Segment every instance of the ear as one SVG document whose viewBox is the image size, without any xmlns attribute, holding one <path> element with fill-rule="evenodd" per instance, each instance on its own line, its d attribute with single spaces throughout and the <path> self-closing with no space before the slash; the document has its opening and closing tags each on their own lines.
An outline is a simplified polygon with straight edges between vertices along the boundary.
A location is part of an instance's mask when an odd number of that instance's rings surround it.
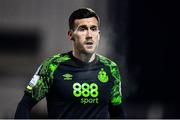
<svg viewBox="0 0 180 120">
<path fill-rule="evenodd" d="M 100 40 L 101 34 L 100 29 L 98 33 L 99 33 L 99 38 Z"/>
<path fill-rule="evenodd" d="M 99 36 L 101 34 L 100 29 L 98 33 L 99 33 Z"/>
<path fill-rule="evenodd" d="M 70 30 L 68 32 L 68 38 L 69 40 L 73 40 L 73 32 L 74 31 Z"/>
</svg>

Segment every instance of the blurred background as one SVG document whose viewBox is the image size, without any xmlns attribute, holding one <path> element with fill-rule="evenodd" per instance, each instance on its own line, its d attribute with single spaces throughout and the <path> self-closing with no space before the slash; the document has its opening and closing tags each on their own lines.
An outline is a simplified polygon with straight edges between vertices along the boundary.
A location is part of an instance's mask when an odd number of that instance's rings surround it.
<svg viewBox="0 0 180 120">
<path fill-rule="evenodd" d="M 0 97 L 0 118 L 13 118 L 18 103 L 22 98 L 24 89 L 29 82 L 41 62 L 48 57 L 54 54 L 70 51 L 72 42 L 67 40 L 68 22 L 68 18 L 72 11 L 73 11 L 80 7 L 89 7 L 95 10 L 99 15 L 101 19 L 101 39 L 98 51 L 99 53 L 108 57 L 117 62 L 120 68 L 122 79 L 122 84 L 124 100 L 123 105 L 127 118 L 154 118 L 158 119 L 165 118 L 180 118 L 179 87 L 179 55 L 178 32 L 177 24 L 179 23 L 178 16 L 178 4 L 171 1 L 162 1 L 152 0 L 150 1 L 142 0 L 62 0 L 0 0 Z M 46 102 L 44 98 L 39 104 L 32 109 L 32 118 L 47 118 Z"/>
</svg>

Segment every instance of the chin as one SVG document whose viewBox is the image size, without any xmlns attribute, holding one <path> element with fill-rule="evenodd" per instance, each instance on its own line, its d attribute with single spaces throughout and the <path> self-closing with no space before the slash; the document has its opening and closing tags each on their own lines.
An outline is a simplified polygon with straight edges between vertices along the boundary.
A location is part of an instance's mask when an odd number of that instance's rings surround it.
<svg viewBox="0 0 180 120">
<path fill-rule="evenodd" d="M 83 53 L 88 54 L 92 54 L 96 52 L 93 50 L 87 50 Z"/>
</svg>

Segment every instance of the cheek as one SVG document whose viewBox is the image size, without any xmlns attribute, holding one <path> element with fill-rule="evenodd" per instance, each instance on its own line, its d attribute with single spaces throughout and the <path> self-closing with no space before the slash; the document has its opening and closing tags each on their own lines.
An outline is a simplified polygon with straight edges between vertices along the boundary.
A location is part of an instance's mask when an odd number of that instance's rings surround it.
<svg viewBox="0 0 180 120">
<path fill-rule="evenodd" d="M 100 36 L 98 35 L 96 36 L 95 37 L 95 41 L 98 43 L 100 39 Z"/>
<path fill-rule="evenodd" d="M 83 36 L 79 36 L 77 35 L 73 37 L 75 38 L 74 39 L 76 43 L 82 44 L 83 43 L 85 38 Z"/>
</svg>

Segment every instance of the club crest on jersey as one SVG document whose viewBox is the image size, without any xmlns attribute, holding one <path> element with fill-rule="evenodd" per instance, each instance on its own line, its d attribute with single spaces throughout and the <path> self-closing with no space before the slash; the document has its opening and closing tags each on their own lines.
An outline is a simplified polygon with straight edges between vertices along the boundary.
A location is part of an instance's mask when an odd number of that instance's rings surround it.
<svg viewBox="0 0 180 120">
<path fill-rule="evenodd" d="M 61 76 L 65 77 L 64 78 L 64 80 L 72 80 L 72 76 L 73 77 L 71 74 L 67 73 Z"/>
<path fill-rule="evenodd" d="M 109 78 L 107 74 L 104 70 L 102 67 L 98 74 L 98 79 L 103 83 L 104 83 L 108 82 Z"/>
</svg>

